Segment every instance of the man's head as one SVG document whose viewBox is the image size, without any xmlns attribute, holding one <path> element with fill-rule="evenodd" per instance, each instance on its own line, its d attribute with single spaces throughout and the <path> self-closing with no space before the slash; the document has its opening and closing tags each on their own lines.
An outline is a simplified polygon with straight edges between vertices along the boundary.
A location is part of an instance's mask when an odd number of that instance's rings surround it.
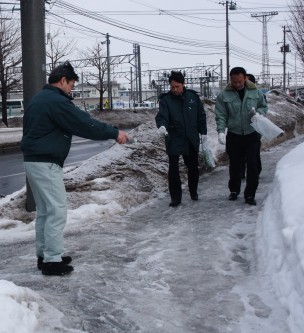
<svg viewBox="0 0 304 333">
<path fill-rule="evenodd" d="M 247 74 L 247 79 L 255 84 L 256 82 L 255 78 L 253 74 Z"/>
<path fill-rule="evenodd" d="M 233 88 L 238 91 L 243 89 L 245 86 L 246 76 L 247 78 L 246 70 L 242 67 L 235 67 L 231 69 L 230 74 L 230 81 Z"/>
<path fill-rule="evenodd" d="M 50 74 L 50 75 L 48 79 L 49 84 L 50 84 L 59 88 L 69 95 L 74 86 L 76 80 L 77 82 L 79 78 L 78 76 L 75 72 L 73 66 L 68 62 L 70 61 L 66 61 L 65 63 L 54 68 Z"/>
<path fill-rule="evenodd" d="M 182 93 L 184 89 L 184 84 L 185 80 L 183 74 L 179 71 L 171 71 L 169 78 L 170 89 L 172 93 L 173 94 L 177 96 L 181 94 L 183 94 Z"/>
</svg>

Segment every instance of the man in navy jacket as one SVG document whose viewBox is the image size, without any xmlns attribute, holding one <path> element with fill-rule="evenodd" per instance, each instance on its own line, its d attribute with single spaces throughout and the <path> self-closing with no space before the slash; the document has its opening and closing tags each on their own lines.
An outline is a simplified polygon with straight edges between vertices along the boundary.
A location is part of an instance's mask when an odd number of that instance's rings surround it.
<svg viewBox="0 0 304 333">
<path fill-rule="evenodd" d="M 181 72 L 172 71 L 169 77 L 170 91 L 164 94 L 159 97 L 159 111 L 155 119 L 159 131 L 166 134 L 166 149 L 169 159 L 169 167 L 168 176 L 169 190 L 171 198 L 170 207 L 176 207 L 181 204 L 182 194 L 181 181 L 179 171 L 179 160 L 181 154 L 188 171 L 188 184 L 191 200 L 198 200 L 198 195 L 197 190 L 199 178 L 198 161 L 198 156 L 200 139 L 200 135 L 207 135 L 206 116 L 203 105 L 198 95 L 195 91 L 185 88 L 185 79 Z"/>
<path fill-rule="evenodd" d="M 67 218 L 67 208 L 66 193 L 63 178 L 63 164 L 69 152 L 73 135 L 95 140 L 115 139 L 118 143 L 123 144 L 128 140 L 127 134 L 110 125 L 100 122 L 78 108 L 72 103 L 70 93 L 79 77 L 68 61 L 54 69 L 51 73 L 48 80 L 49 84 L 45 85 L 42 90 L 35 95 L 30 102 L 25 112 L 23 122 L 23 135 L 21 146 L 23 152 L 26 175 L 32 190 L 36 205 L 36 245 L 37 265 L 44 275 L 63 275 L 73 271 L 73 267 L 69 264 L 73 259 L 69 256 L 64 256 L 63 233 Z"/>
</svg>

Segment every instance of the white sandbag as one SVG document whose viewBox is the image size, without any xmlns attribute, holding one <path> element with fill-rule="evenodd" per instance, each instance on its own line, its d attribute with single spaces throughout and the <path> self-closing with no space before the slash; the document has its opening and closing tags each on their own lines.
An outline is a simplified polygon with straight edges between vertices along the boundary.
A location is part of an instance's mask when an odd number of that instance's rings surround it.
<svg viewBox="0 0 304 333">
<path fill-rule="evenodd" d="M 215 166 L 215 162 L 211 151 L 208 144 L 207 136 L 203 135 L 202 138 L 201 145 L 201 149 L 204 161 L 204 163 L 207 169 L 210 168 L 214 168 Z"/>
<path fill-rule="evenodd" d="M 252 120 L 251 126 L 267 140 L 269 141 L 275 138 L 284 132 L 281 128 L 276 125 L 270 120 L 262 115 L 256 113 Z"/>
</svg>

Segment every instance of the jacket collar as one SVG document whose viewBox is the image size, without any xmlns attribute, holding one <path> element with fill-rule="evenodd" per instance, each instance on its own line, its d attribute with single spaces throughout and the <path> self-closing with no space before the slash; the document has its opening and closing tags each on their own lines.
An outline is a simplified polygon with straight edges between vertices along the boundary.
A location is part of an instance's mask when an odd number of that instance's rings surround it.
<svg viewBox="0 0 304 333">
<path fill-rule="evenodd" d="M 247 88 L 249 90 L 257 89 L 257 86 L 255 84 L 248 80 L 246 80 L 245 83 L 245 88 Z M 229 82 L 225 89 L 225 90 L 230 91 L 236 90 L 232 87 L 232 86 L 230 82 Z"/>
<path fill-rule="evenodd" d="M 56 91 L 58 93 L 71 100 L 73 100 L 73 97 L 65 93 L 64 91 L 57 87 L 54 87 L 54 86 L 50 84 L 45 84 L 47 85 L 44 85 L 43 89 L 46 89 Z"/>
<path fill-rule="evenodd" d="M 169 92 L 169 93 L 172 97 L 177 98 L 184 98 L 186 92 L 186 88 L 184 86 L 183 88 L 183 92 L 179 95 L 174 95 L 171 91 L 170 89 Z"/>
</svg>

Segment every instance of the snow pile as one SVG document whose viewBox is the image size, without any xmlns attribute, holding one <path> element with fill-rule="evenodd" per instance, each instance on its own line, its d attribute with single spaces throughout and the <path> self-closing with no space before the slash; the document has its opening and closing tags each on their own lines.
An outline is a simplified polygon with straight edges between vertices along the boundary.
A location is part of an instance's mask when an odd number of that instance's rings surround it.
<svg viewBox="0 0 304 333">
<path fill-rule="evenodd" d="M 13 127 L 15 128 L 0 128 L 0 142 L 1 146 L 5 146 L 7 144 L 15 144 L 20 142 L 22 138 L 22 128 L 17 127 L 19 128 Z"/>
<path fill-rule="evenodd" d="M 271 192 L 267 198 L 262 213 L 260 214 L 257 226 L 257 239 L 259 252 L 259 258 L 262 258 L 262 262 L 263 268 L 271 278 L 273 286 L 279 300 L 287 309 L 289 313 L 288 324 L 292 333 L 303 333 L 304 305 L 304 260 L 303 256 L 304 250 L 304 227 L 303 223 L 304 211 L 303 199 L 304 195 L 304 179 L 303 175 L 304 165 L 304 144 L 301 144 L 287 154 L 278 162 Z"/>
<path fill-rule="evenodd" d="M 38 323 L 39 305 L 35 302 L 39 296 L 36 296 L 34 292 L 29 289 L 25 288 L 18 287 L 12 283 L 4 280 L 0 280 L 0 319 L 1 325 L 0 332 L 12 332 L 25 333 L 34 332 Z"/>
<path fill-rule="evenodd" d="M 61 320 L 63 316 L 61 312 L 51 306 L 37 293 L 28 288 L 16 286 L 14 283 L 4 280 L 0 280 L 0 333 L 49 333 L 57 331 L 62 325 Z M 81 332 L 77 330 L 70 330 L 66 329 L 65 332 Z"/>
</svg>

